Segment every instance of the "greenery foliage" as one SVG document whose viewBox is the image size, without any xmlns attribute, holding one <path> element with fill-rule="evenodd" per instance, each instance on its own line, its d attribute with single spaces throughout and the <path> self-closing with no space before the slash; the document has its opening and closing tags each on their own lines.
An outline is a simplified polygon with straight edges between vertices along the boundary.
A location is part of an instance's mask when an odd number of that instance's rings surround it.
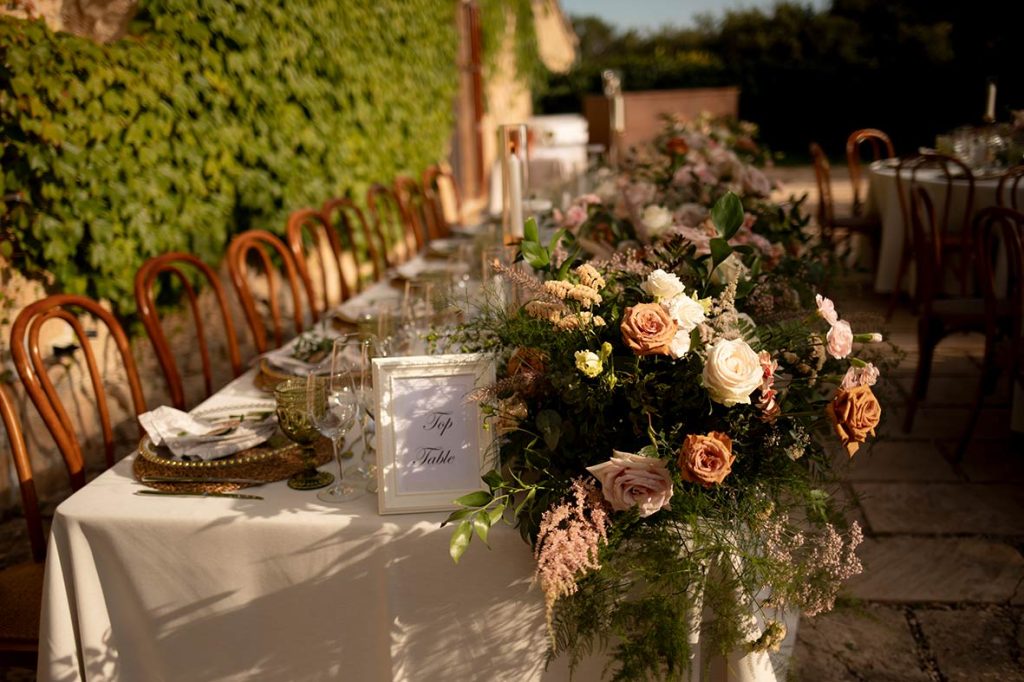
<svg viewBox="0 0 1024 682">
<path fill-rule="evenodd" d="M 230 235 L 256 226 L 283 233 L 287 212 L 303 205 L 319 205 L 325 198 L 350 192 L 359 197 L 372 181 L 387 181 L 402 172 L 416 173 L 442 155 L 451 131 L 452 101 L 457 87 L 455 3 L 424 0 L 337 1 L 289 0 L 142 0 L 127 38 L 108 45 L 52 32 L 41 23 L 0 17 L 0 153 L 4 199 L 0 239 L 13 245 L 14 265 L 30 274 L 53 273 L 53 284 L 63 290 L 108 298 L 123 315 L 134 309 L 130 290 L 135 269 L 148 257 L 172 250 L 191 251 L 210 262 L 218 261 Z"/>
<path fill-rule="evenodd" d="M 533 4 L 531 0 L 479 0 L 480 9 L 483 57 L 485 67 L 492 71 L 496 68 L 498 58 L 504 48 L 510 24 L 512 28 L 512 48 L 517 76 L 531 86 L 542 83 L 547 72 L 539 56 L 533 11 Z"/>
</svg>

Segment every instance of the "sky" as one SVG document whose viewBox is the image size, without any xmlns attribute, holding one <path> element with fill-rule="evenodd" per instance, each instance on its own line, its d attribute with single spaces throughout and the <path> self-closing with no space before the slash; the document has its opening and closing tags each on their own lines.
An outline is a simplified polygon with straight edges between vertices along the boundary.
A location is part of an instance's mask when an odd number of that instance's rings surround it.
<svg viewBox="0 0 1024 682">
<path fill-rule="evenodd" d="M 727 9 L 759 7 L 768 10 L 775 4 L 775 0 L 559 0 L 566 15 L 595 15 L 624 30 L 632 29 L 647 30 L 656 29 L 669 24 L 682 28 L 693 26 L 693 15 L 709 13 L 717 18 Z M 809 4 L 820 9 L 829 5 L 829 0 L 800 0 L 801 4 Z"/>
</svg>

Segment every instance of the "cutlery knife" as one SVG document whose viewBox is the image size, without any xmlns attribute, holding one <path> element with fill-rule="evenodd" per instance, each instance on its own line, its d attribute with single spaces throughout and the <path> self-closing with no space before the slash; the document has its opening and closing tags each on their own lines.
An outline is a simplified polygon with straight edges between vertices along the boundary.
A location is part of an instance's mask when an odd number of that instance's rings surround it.
<svg viewBox="0 0 1024 682">
<path fill-rule="evenodd" d="M 195 492 L 173 491 L 149 489 L 135 491 L 135 495 L 155 495 L 178 496 L 203 497 L 217 497 L 252 500 L 260 500 L 265 499 L 261 496 L 249 494 L 226 492 Z"/>
<path fill-rule="evenodd" d="M 217 477 L 185 477 L 159 476 L 151 475 L 149 476 L 141 476 L 140 481 L 146 483 L 150 482 L 159 483 L 225 483 L 247 485 L 260 485 L 269 483 L 269 481 L 257 479 Z"/>
</svg>

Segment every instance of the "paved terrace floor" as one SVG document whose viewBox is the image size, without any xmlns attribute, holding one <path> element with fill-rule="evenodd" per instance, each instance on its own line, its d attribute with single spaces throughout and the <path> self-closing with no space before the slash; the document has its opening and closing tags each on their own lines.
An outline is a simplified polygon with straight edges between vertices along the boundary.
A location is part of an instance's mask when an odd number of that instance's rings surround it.
<svg viewBox="0 0 1024 682">
<path fill-rule="evenodd" d="M 860 553 L 866 572 L 850 582 L 833 612 L 801 620 L 790 680 L 805 682 L 870 681 L 942 682 L 1024 680 L 1024 450 L 1012 447 L 1008 437 L 1007 387 L 1003 386 L 982 415 L 972 444 L 961 465 L 950 464 L 950 452 L 962 431 L 979 377 L 983 340 L 980 335 L 956 335 L 945 340 L 937 350 L 929 394 L 910 433 L 901 432 L 903 405 L 917 362 L 914 318 L 904 308 L 886 325 L 881 318 L 888 300 L 871 292 L 870 277 L 853 275 L 833 291 L 840 313 L 858 329 L 881 328 L 907 354 L 878 387 L 886 412 L 878 442 L 843 466 L 843 489 L 851 501 L 851 514 L 864 526 L 866 538 Z M 9 517 L 0 524 L 0 566 L 28 559 L 28 546 L 21 518 Z M 794 192 L 814 191 L 810 168 L 786 168 L 777 173 Z M 851 194 L 839 168 L 834 179 L 838 209 L 841 214 Z M 32 672 L 0 668 L 0 682 L 33 680 Z"/>
</svg>

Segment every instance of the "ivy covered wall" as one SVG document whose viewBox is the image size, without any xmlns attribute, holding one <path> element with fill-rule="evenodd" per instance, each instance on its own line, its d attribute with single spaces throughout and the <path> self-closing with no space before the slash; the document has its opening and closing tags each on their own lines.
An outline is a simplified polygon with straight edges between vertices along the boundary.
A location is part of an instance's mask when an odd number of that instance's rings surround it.
<svg viewBox="0 0 1024 682">
<path fill-rule="evenodd" d="M 134 312 L 131 287 L 135 270 L 147 257 L 173 250 L 193 251 L 212 264 L 219 261 L 230 235 L 256 226 L 283 232 L 288 211 L 351 191 L 360 197 L 369 183 L 389 180 L 401 172 L 416 173 L 443 155 L 452 130 L 452 101 L 457 88 L 455 2 L 430 0 L 142 0 L 128 37 L 107 46 L 48 30 L 42 23 L 0 17 L 0 193 L 4 198 L 0 226 L 0 252 L 28 274 L 52 273 L 55 288 L 110 299 L 122 315 Z"/>
</svg>

